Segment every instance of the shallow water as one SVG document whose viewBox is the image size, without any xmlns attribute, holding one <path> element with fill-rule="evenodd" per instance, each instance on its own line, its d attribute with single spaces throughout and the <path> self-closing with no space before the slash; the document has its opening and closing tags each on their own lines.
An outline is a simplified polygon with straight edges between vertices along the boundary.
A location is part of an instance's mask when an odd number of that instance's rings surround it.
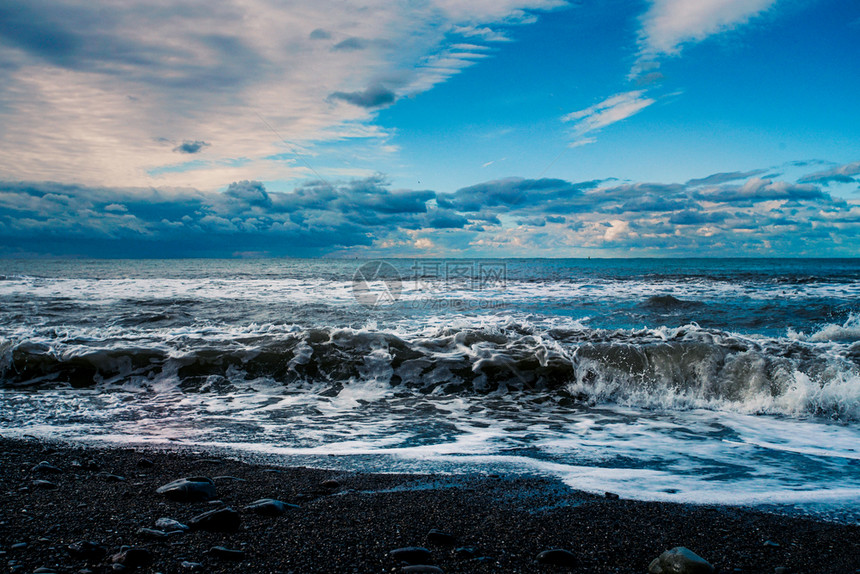
<svg viewBox="0 0 860 574">
<path fill-rule="evenodd" d="M 3 261 L 0 280 L 0 433 L 58 436 L 77 440 L 207 445 L 264 454 L 288 461 L 380 471 L 487 471 L 555 475 L 576 488 L 643 499 L 773 505 L 857 521 L 860 505 L 860 264 L 855 260 L 553 260 L 465 261 L 194 260 L 183 261 Z"/>
</svg>

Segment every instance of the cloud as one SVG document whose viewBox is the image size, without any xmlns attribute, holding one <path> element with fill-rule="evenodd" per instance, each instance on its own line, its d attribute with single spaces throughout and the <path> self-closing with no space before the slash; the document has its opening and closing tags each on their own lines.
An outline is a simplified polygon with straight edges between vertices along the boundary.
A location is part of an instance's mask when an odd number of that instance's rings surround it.
<svg viewBox="0 0 860 574">
<path fill-rule="evenodd" d="M 380 85 L 374 85 L 363 91 L 349 92 L 334 92 L 329 97 L 333 99 L 342 100 L 354 105 L 365 108 L 378 108 L 393 103 L 397 96 L 390 90 Z"/>
<path fill-rule="evenodd" d="M 643 91 L 637 90 L 617 94 L 585 109 L 567 114 L 561 119 L 565 122 L 572 122 L 575 141 L 590 142 L 594 140 L 583 138 L 588 134 L 628 118 L 638 113 L 655 102 L 652 98 L 646 97 Z"/>
<path fill-rule="evenodd" d="M 640 56 L 647 59 L 668 55 L 677 55 L 686 43 L 699 42 L 715 34 L 731 30 L 743 25 L 765 12 L 775 5 L 778 0 L 651 0 L 651 5 L 641 18 L 641 26 L 639 40 Z"/>
<path fill-rule="evenodd" d="M 202 141 L 198 140 L 190 141 L 192 140 L 187 140 L 182 143 L 174 148 L 173 149 L 174 152 L 189 154 L 195 154 L 203 150 L 203 148 L 210 146 L 212 144 Z"/>
<path fill-rule="evenodd" d="M 835 167 L 831 169 L 818 172 L 802 177 L 797 181 L 804 183 L 817 183 L 825 185 L 832 183 L 855 183 L 860 181 L 856 176 L 860 175 L 860 161 L 851 163 Z"/>
<path fill-rule="evenodd" d="M 52 183 L 0 182 L 0 255 L 35 254 L 127 257 L 158 256 L 231 256 L 235 253 L 265 252 L 271 255 L 412 256 L 431 248 L 438 256 L 490 256 L 679 255 L 852 256 L 860 245 L 860 201 L 834 197 L 815 184 L 752 176 L 703 185 L 692 179 L 693 184 L 646 182 L 617 184 L 614 180 L 584 181 L 508 178 L 484 182 L 449 193 L 392 188 L 382 174 L 369 177 L 337 182 L 310 181 L 287 191 L 275 191 L 254 180 L 233 181 L 223 192 L 178 188 L 115 188 Z"/>
<path fill-rule="evenodd" d="M 253 179 L 297 181 L 314 174 L 292 154 L 285 154 L 284 145 L 259 116 L 298 150 L 313 153 L 316 145 L 354 140 L 383 149 L 389 134 L 374 123 L 376 109 L 394 101 L 394 95 L 414 95 L 430 89 L 490 54 L 480 36 L 468 37 L 474 48 L 463 48 L 466 37 L 455 30 L 528 24 L 531 11 L 555 9 L 562 4 L 559 0 L 508 0 L 462 4 L 446 0 L 401 4 L 382 1 L 299 0 L 288 5 L 270 0 L 192 0 L 155 6 L 147 0 L 8 0 L 0 8 L 0 170 L 6 178 L 77 182 L 91 186 L 185 186 L 214 190 L 226 182 Z M 205 149 L 207 161 L 176 166 L 177 144 L 192 132 L 197 140 L 219 144 Z M 356 105 L 333 105 L 332 93 L 337 101 Z"/>
<path fill-rule="evenodd" d="M 766 172 L 768 170 L 758 169 L 744 172 L 735 171 L 735 172 L 718 173 L 702 178 L 692 179 L 687 182 L 687 185 L 692 187 L 706 185 L 714 185 L 743 179 L 747 179 L 751 177 L 760 175 Z"/>
</svg>

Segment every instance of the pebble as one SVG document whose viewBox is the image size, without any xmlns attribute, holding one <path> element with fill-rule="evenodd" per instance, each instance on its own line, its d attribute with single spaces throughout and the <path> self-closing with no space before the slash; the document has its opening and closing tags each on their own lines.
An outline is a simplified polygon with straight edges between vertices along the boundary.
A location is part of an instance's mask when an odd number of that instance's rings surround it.
<svg viewBox="0 0 860 574">
<path fill-rule="evenodd" d="M 34 574 L 56 574 L 56 570 L 51 568 L 45 567 L 40 567 L 35 570 L 34 569 Z"/>
<path fill-rule="evenodd" d="M 126 478 L 121 476 L 109 473 L 102 473 L 101 475 L 105 481 L 110 482 L 122 482 L 126 481 Z"/>
<path fill-rule="evenodd" d="M 255 501 L 244 508 L 256 514 L 266 516 L 279 516 L 285 513 L 289 509 L 299 509 L 299 506 L 285 503 L 279 500 L 266 498 Z"/>
<path fill-rule="evenodd" d="M 421 547 L 403 547 L 391 551 L 390 554 L 394 559 L 412 565 L 426 564 L 433 561 L 432 554 L 428 549 Z"/>
<path fill-rule="evenodd" d="M 10 550 L 21 550 L 27 548 L 28 544 L 25 542 L 21 542 L 19 543 L 15 543 L 10 546 Z"/>
<path fill-rule="evenodd" d="M 186 561 L 180 562 L 180 567 L 186 570 L 195 571 L 203 569 L 203 564 L 198 562 Z"/>
<path fill-rule="evenodd" d="M 214 557 L 224 560 L 235 561 L 240 561 L 244 560 L 246 555 L 243 550 L 231 549 L 221 546 L 216 546 L 209 549 L 209 554 Z"/>
<path fill-rule="evenodd" d="M 780 546 L 779 543 L 770 540 L 766 540 L 763 545 L 766 547 L 773 547 L 775 548 Z"/>
<path fill-rule="evenodd" d="M 207 501 L 216 498 L 216 490 L 214 482 L 210 479 L 205 477 L 191 477 L 179 479 L 160 487 L 155 491 L 159 494 L 162 494 L 169 499 L 178 502 L 190 502 Z"/>
<path fill-rule="evenodd" d="M 37 479 L 32 481 L 32 485 L 35 487 L 48 490 L 55 490 L 59 488 L 55 483 L 45 480 L 41 480 Z"/>
<path fill-rule="evenodd" d="M 573 566 L 577 564 L 577 559 L 575 555 L 568 550 L 560 549 L 551 549 L 541 552 L 537 557 L 537 561 L 542 564 L 545 564 L 561 566 Z"/>
<path fill-rule="evenodd" d="M 332 479 L 322 481 L 321 486 L 327 489 L 332 489 L 330 490 L 336 489 L 340 487 L 340 483 L 336 480 Z"/>
<path fill-rule="evenodd" d="M 618 500 L 621 498 L 618 494 L 610 492 L 605 492 L 604 495 L 605 498 L 611 500 Z"/>
<path fill-rule="evenodd" d="M 115 564 L 119 564 L 130 569 L 149 566 L 153 561 L 153 556 L 151 552 L 144 548 L 137 548 L 133 547 L 122 551 L 112 556 L 111 561 Z"/>
<path fill-rule="evenodd" d="M 137 530 L 137 535 L 150 539 L 155 540 L 164 540 L 168 538 L 168 534 L 164 531 L 142 527 Z"/>
<path fill-rule="evenodd" d="M 167 532 L 181 531 L 185 531 L 190 530 L 188 526 L 177 521 L 173 519 L 167 518 L 158 518 L 155 524 L 157 530 L 158 529 Z"/>
<path fill-rule="evenodd" d="M 648 572 L 651 574 L 711 574 L 715 571 L 713 566 L 704 559 L 685 547 L 676 547 L 663 553 L 657 558 L 653 560 L 649 566 Z"/>
<path fill-rule="evenodd" d="M 190 520 L 188 525 L 191 530 L 203 530 L 221 532 L 233 532 L 239 529 L 240 521 L 240 514 L 231 508 L 227 507 L 206 512 L 196 516 Z"/>
<path fill-rule="evenodd" d="M 151 468 L 155 466 L 155 463 L 149 459 L 145 458 L 141 458 L 137 463 L 137 466 L 141 468 Z"/>
<path fill-rule="evenodd" d="M 96 562 L 101 560 L 107 553 L 107 549 L 103 546 L 95 542 L 89 541 L 80 541 L 69 545 L 68 550 L 70 554 L 73 558 L 85 560 L 89 562 Z"/>
<path fill-rule="evenodd" d="M 456 542 L 456 537 L 449 533 L 436 529 L 431 529 L 426 536 L 429 543 L 439 545 L 454 545 Z"/>
<path fill-rule="evenodd" d="M 462 559 L 472 558 L 477 554 L 477 550 L 473 547 L 459 547 L 454 550 L 455 557 Z"/>
<path fill-rule="evenodd" d="M 59 468 L 52 465 L 46 461 L 43 461 L 38 464 L 32 468 L 32 472 L 38 473 L 49 474 L 58 474 L 63 471 Z"/>
</svg>

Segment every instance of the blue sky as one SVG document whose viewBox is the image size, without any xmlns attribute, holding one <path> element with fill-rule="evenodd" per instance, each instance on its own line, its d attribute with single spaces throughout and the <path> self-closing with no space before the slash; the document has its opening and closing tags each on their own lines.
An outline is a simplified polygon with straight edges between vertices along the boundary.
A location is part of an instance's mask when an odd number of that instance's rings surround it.
<svg viewBox="0 0 860 574">
<path fill-rule="evenodd" d="M 13 0 L 0 7 L 0 256 L 503 256 L 855 256 L 860 254 L 860 73 L 860 6 L 854 0 L 560 0 L 303 2 L 193 0 L 172 6 L 147 1 Z"/>
</svg>

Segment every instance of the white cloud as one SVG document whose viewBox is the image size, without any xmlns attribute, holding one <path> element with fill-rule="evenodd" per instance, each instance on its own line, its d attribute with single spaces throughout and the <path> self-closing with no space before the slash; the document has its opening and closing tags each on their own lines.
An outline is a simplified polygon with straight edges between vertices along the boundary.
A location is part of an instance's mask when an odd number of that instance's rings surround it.
<svg viewBox="0 0 860 574">
<path fill-rule="evenodd" d="M 592 133 L 612 124 L 616 123 L 632 116 L 654 103 L 657 101 L 646 96 L 643 91 L 632 91 L 614 95 L 599 103 L 579 111 L 573 112 L 564 116 L 562 120 L 566 122 L 574 122 L 573 133 L 575 139 L 572 146 L 583 145 L 594 142 L 594 138 L 585 138 L 586 134 Z"/>
<path fill-rule="evenodd" d="M 373 124 L 375 106 L 361 98 L 330 98 L 335 93 L 362 95 L 376 85 L 398 97 L 428 90 L 487 55 L 479 35 L 466 39 L 455 30 L 496 30 L 495 24 L 529 23 L 529 11 L 560 7 L 560 0 L 516 0 L 464 2 L 433 0 L 419 4 L 370 1 L 301 0 L 287 4 L 276 0 L 187 0 L 176 5 L 135 0 L 119 3 L 103 0 L 11 0 L 9 31 L 0 43 L 0 174 L 5 179 L 72 181 L 94 185 L 219 187 L 230 181 L 250 178 L 283 180 L 311 175 L 306 166 L 295 158 L 256 115 L 260 114 L 294 147 L 313 155 L 314 144 L 355 138 L 374 139 L 384 148 L 387 134 Z M 181 141 L 208 142 L 205 155 L 181 156 L 173 151 Z M 334 49 L 346 41 L 351 49 Z"/>
<path fill-rule="evenodd" d="M 651 6 L 641 19 L 640 42 L 641 55 L 648 58 L 679 53 L 683 44 L 690 42 L 698 42 L 712 35 L 733 29 L 744 24 L 773 6 L 779 0 L 652 0 Z"/>
</svg>

